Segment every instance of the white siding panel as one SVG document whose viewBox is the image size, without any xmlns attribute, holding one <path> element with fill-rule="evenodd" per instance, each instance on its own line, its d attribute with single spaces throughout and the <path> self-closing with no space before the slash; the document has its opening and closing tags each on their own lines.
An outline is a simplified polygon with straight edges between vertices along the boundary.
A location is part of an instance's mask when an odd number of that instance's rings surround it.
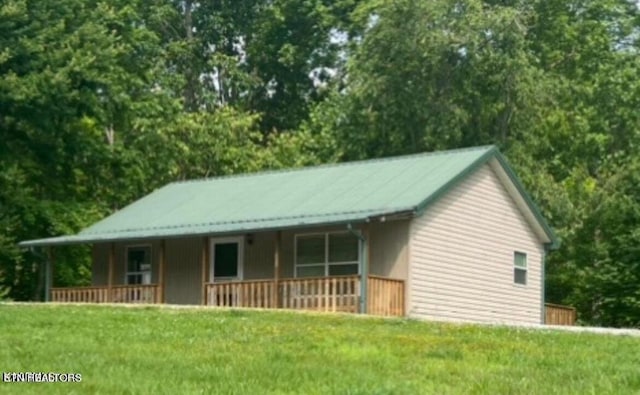
<svg viewBox="0 0 640 395">
<path fill-rule="evenodd" d="M 411 225 L 410 267 L 409 315 L 429 319 L 463 321 L 519 323 L 541 323 L 541 260 L 543 252 L 542 244 L 490 166 L 483 165 L 426 210 L 422 216 L 415 219 Z M 513 279 L 514 250 L 526 253 L 528 266 L 527 285 L 514 284 Z"/>
</svg>

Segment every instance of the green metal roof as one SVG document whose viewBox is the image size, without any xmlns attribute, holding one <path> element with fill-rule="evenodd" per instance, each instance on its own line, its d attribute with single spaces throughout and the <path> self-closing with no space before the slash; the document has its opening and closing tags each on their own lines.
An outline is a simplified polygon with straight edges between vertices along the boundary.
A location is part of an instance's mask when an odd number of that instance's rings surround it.
<svg viewBox="0 0 640 395">
<path fill-rule="evenodd" d="M 80 243 L 193 235 L 222 234 L 365 221 L 377 216 L 405 213 L 415 214 L 459 179 L 495 155 L 500 155 L 494 146 L 486 146 L 464 149 L 278 171 L 264 172 L 172 183 L 155 191 L 102 220 L 74 235 L 26 241 L 19 244 L 25 246 Z M 551 240 L 554 235 L 548 230 Z"/>
</svg>

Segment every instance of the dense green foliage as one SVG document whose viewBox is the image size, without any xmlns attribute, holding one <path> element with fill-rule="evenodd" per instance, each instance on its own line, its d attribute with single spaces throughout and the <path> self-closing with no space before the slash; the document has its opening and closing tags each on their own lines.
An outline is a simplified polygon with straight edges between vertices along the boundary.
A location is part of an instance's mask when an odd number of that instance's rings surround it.
<svg viewBox="0 0 640 395">
<path fill-rule="evenodd" d="M 633 337 L 516 328 L 430 323 L 400 319 L 365 318 L 346 315 L 325 315 L 288 312 L 230 311 L 195 308 L 188 309 L 42 305 L 0 305 L 0 343 L 0 368 L 5 372 L 73 372 L 82 374 L 81 383 L 2 383 L 2 393 L 159 393 L 176 394 L 205 393 L 406 394 L 429 393 L 573 394 L 578 393 L 616 394 L 640 392 L 640 380 L 637 371 L 640 343 Z"/>
<path fill-rule="evenodd" d="M 74 232 L 169 181 L 269 168 L 374 157 L 496 143 L 503 150 L 563 241 L 561 249 L 549 255 L 547 270 L 547 300 L 577 305 L 582 322 L 606 325 L 640 326 L 640 198 L 638 194 L 640 145 L 640 15 L 636 3 L 625 0 L 527 1 L 466 0 L 462 1 L 372 0 L 243 0 L 208 2 L 178 1 L 5 0 L 0 7 L 0 280 L 15 300 L 39 299 L 43 292 L 42 253 L 19 250 L 16 241 Z M 55 272 L 56 285 L 78 284 L 87 281 L 88 260 L 85 248 L 61 248 L 56 255 L 64 268 Z"/>
</svg>

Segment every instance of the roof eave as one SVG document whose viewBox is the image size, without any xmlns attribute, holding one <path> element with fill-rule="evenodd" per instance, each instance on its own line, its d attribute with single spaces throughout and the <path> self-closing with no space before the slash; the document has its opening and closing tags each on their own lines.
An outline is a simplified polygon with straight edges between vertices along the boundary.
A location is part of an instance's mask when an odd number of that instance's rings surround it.
<svg viewBox="0 0 640 395">
<path fill-rule="evenodd" d="M 349 218 L 333 221 L 320 221 L 312 223 L 302 223 L 293 225 L 281 226 L 252 227 L 242 228 L 227 231 L 217 232 L 213 231 L 193 232 L 180 232 L 160 234 L 152 234 L 134 237 L 118 235 L 117 233 L 110 234 L 84 235 L 80 234 L 38 239 L 23 241 L 17 244 L 21 247 L 40 247 L 70 245 L 75 245 L 129 241 L 192 237 L 219 236 L 223 236 L 241 233 L 264 232 L 283 230 L 291 230 L 323 226 L 332 226 L 365 223 L 376 221 L 382 222 L 403 219 L 412 217 L 416 211 L 412 208 L 401 209 L 392 209 L 371 215 Z"/>
</svg>

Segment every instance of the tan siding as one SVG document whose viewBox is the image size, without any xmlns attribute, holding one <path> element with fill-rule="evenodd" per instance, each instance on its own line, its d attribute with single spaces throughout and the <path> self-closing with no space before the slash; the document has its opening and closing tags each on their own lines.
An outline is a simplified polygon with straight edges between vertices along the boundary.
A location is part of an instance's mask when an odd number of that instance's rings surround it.
<svg viewBox="0 0 640 395">
<path fill-rule="evenodd" d="M 372 223 L 369 227 L 369 239 L 370 247 L 369 251 L 370 273 L 377 275 L 400 279 L 407 279 L 408 245 L 408 237 L 410 222 L 405 220 L 380 223 Z"/>
<path fill-rule="evenodd" d="M 119 242 L 115 243 L 115 254 L 113 280 L 113 285 L 121 285 L 126 283 L 126 249 L 130 246 L 151 246 L 152 256 L 152 283 L 158 282 L 158 267 L 160 242 L 156 240 L 155 241 L 137 242 Z M 94 244 L 92 255 L 93 255 L 93 263 L 92 284 L 97 285 L 107 285 L 108 281 L 108 267 L 110 247 L 111 243 Z"/>
<path fill-rule="evenodd" d="M 202 237 L 195 238 L 173 239 L 166 240 L 165 251 L 166 256 L 165 277 L 165 302 L 171 304 L 200 304 L 202 292 L 202 267 L 201 263 L 202 251 Z"/>
<path fill-rule="evenodd" d="M 108 283 L 108 264 L 109 244 L 94 244 L 92 251 L 92 285 L 97 286 L 106 286 Z"/>
<path fill-rule="evenodd" d="M 128 242 L 124 242 L 116 243 L 116 250 L 115 254 L 116 260 L 114 266 L 114 284 L 126 284 L 127 262 L 127 251 L 129 247 L 142 246 L 151 246 L 151 283 L 155 284 L 158 280 L 159 254 L 160 250 L 160 240 L 152 240 L 154 241 L 134 242 L 136 241 Z"/>
<path fill-rule="evenodd" d="M 165 302 L 171 304 L 200 304 L 202 288 L 201 267 L 202 237 L 189 238 L 166 239 L 165 287 Z M 406 279 L 408 255 L 407 244 L 409 221 L 394 221 L 369 225 L 370 251 L 370 273 L 397 278 Z M 273 278 L 275 231 L 251 234 L 252 241 L 249 245 L 248 236 L 244 234 L 244 251 L 243 278 L 248 280 Z M 346 225 L 320 228 L 281 231 L 281 278 L 294 278 L 294 234 L 317 233 L 346 230 Z M 160 246 L 160 240 L 143 242 L 116 243 L 114 271 L 114 284 L 124 284 L 126 269 L 126 246 L 152 245 L 152 281 L 157 283 Z M 94 263 L 93 280 L 94 285 L 107 285 L 108 261 L 110 243 L 95 245 L 93 252 Z"/>
<path fill-rule="evenodd" d="M 252 235 L 253 242 L 250 245 L 246 236 L 245 238 L 243 275 L 245 280 L 270 279 L 274 277 L 274 254 L 275 232 L 267 232 L 265 233 L 256 233 Z"/>
<path fill-rule="evenodd" d="M 281 278 L 294 278 L 294 235 L 297 233 L 293 231 L 283 231 L 281 235 Z"/>
<path fill-rule="evenodd" d="M 411 286 L 409 298 L 409 315 L 432 319 L 489 322 L 541 323 L 541 262 L 543 246 L 492 169 L 488 165 L 484 165 L 464 181 L 427 209 L 424 215 L 414 220 L 411 225 L 410 268 Z M 513 267 L 514 251 L 527 253 L 528 270 L 526 287 L 513 283 Z"/>
</svg>

